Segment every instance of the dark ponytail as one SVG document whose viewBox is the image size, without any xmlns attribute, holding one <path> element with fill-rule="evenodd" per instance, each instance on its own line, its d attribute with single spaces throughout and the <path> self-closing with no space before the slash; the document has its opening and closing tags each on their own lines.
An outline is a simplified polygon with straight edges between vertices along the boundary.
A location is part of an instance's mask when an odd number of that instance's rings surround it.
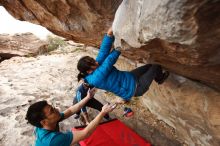
<svg viewBox="0 0 220 146">
<path fill-rule="evenodd" d="M 86 77 L 86 75 L 84 75 L 84 74 L 80 72 L 77 76 L 78 82 L 82 79 Z"/>
<path fill-rule="evenodd" d="M 87 71 L 91 70 L 91 66 L 95 66 L 96 65 L 96 61 L 92 58 L 88 56 L 83 56 L 85 57 L 80 58 L 79 62 L 78 60 L 77 68 L 80 72 L 77 77 L 78 79 L 79 82 L 82 78 L 84 78 L 88 75 Z"/>
</svg>

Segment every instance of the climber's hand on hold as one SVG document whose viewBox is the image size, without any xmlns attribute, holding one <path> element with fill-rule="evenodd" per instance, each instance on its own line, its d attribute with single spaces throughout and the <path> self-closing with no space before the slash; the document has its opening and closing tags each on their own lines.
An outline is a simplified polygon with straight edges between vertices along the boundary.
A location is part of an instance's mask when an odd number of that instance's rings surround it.
<svg viewBox="0 0 220 146">
<path fill-rule="evenodd" d="M 107 32 L 107 35 L 111 37 L 113 36 L 113 32 L 112 27 L 110 27 Z"/>
</svg>

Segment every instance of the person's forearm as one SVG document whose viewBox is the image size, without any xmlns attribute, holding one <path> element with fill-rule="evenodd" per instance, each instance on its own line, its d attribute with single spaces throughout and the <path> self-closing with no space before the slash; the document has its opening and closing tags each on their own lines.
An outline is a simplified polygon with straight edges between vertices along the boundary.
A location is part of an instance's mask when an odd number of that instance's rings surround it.
<svg viewBox="0 0 220 146">
<path fill-rule="evenodd" d="M 106 114 L 112 111 L 116 106 L 115 105 L 111 105 L 107 104 L 102 107 L 102 111 L 95 117 L 95 119 L 90 122 L 87 127 L 82 130 L 78 131 L 75 131 L 74 134 L 74 138 L 72 143 L 75 143 L 81 140 L 86 138 L 92 134 L 98 125 L 100 121 L 101 121 L 105 114 Z"/>
<path fill-rule="evenodd" d="M 86 137 L 90 136 L 91 134 L 96 128 L 97 127 L 104 116 L 105 114 L 101 112 L 94 118 L 96 119 L 92 120 L 84 130 L 85 130 L 87 134 L 86 133 Z"/>
<path fill-rule="evenodd" d="M 66 110 L 64 112 L 64 117 L 65 119 L 71 116 L 75 113 L 79 111 L 88 101 L 89 100 L 91 99 L 88 97 L 87 98 L 88 94 L 85 98 L 78 103 L 74 105 L 73 105 Z"/>
<path fill-rule="evenodd" d="M 73 132 L 74 136 L 72 143 L 73 144 L 74 144 L 90 136 L 94 131 L 98 125 L 99 123 L 102 119 L 105 114 L 106 113 L 100 112 L 95 118 L 95 119 L 90 122 L 83 130 L 75 131 Z M 106 111 L 106 108 L 105 109 Z"/>
</svg>

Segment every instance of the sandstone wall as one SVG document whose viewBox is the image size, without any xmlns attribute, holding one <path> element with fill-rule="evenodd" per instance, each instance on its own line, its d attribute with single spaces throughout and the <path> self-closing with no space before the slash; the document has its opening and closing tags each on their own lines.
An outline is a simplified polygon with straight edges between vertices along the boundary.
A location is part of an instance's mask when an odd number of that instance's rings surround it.
<svg viewBox="0 0 220 146">
<path fill-rule="evenodd" d="M 59 0 L 53 2 L 48 0 L 26 0 L 22 1 L 4 0 L 0 0 L 0 4 L 4 6 L 15 18 L 41 25 L 56 34 L 72 40 L 95 46 L 99 45 L 103 34 L 111 24 L 116 13 L 114 24 L 114 32 L 116 36 L 116 45 L 123 45 L 122 55 L 131 60 L 135 60 L 136 64 L 150 62 L 155 62 L 160 64 L 171 72 L 181 76 L 172 75 L 166 83 L 161 86 L 153 85 L 148 93 L 141 100 L 157 117 L 175 128 L 180 139 L 191 145 L 220 145 L 219 129 L 220 125 L 219 115 L 220 111 L 220 97 L 219 93 L 220 85 L 220 40 L 220 33 L 219 29 L 220 23 L 220 1 L 216 0 L 178 0 L 174 1 L 168 0 L 141 0 L 137 1 L 131 0 L 124 0 L 120 6 L 121 0 L 100 0 L 96 1 L 82 0 L 65 1 Z"/>
</svg>

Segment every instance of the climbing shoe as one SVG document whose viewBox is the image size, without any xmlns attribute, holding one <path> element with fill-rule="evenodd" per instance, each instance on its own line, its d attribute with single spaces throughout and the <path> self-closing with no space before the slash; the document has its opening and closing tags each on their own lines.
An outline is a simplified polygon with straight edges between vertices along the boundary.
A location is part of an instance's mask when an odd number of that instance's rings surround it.
<svg viewBox="0 0 220 146">
<path fill-rule="evenodd" d="M 134 116 L 132 115 L 134 114 L 133 111 L 130 109 L 132 108 L 124 107 L 124 112 L 123 116 L 128 117 Z"/>
<path fill-rule="evenodd" d="M 163 74 L 161 79 L 157 81 L 158 84 L 162 84 L 168 77 L 169 76 L 169 72 L 167 71 L 166 70 Z"/>
</svg>

